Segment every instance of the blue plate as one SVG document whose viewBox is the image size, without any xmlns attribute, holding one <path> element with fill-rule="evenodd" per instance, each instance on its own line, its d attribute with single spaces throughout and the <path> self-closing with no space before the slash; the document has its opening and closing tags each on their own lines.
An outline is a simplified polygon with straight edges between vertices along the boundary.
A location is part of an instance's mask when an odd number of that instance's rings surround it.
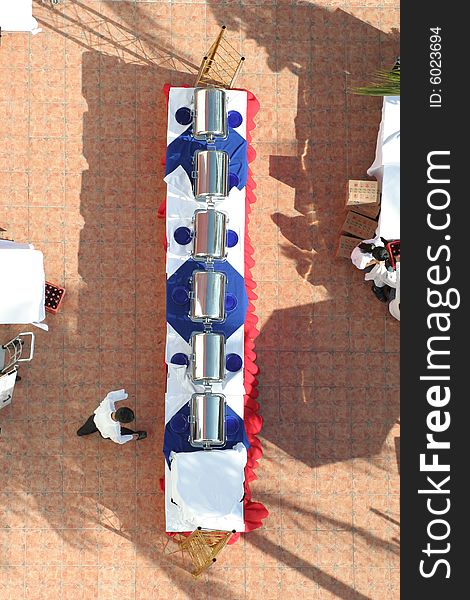
<svg viewBox="0 0 470 600">
<path fill-rule="evenodd" d="M 234 416 L 230 415 L 226 417 L 226 429 L 227 437 L 234 437 L 238 432 L 240 427 L 238 419 Z"/>
<path fill-rule="evenodd" d="M 178 123 L 182 125 L 187 125 L 192 121 L 192 117 L 190 109 L 187 107 L 182 107 L 177 110 L 175 114 L 175 118 Z"/>
<path fill-rule="evenodd" d="M 187 355 L 183 353 L 175 353 L 171 358 L 170 362 L 173 364 L 184 366 L 182 365 L 189 365 L 189 359 Z"/>
<path fill-rule="evenodd" d="M 173 289 L 173 290 L 171 295 L 174 302 L 179 305 L 185 305 L 189 300 L 189 290 L 186 288 L 182 286 L 178 286 Z"/>
<path fill-rule="evenodd" d="M 228 125 L 232 128 L 236 128 L 240 126 L 243 122 L 243 118 L 240 112 L 233 110 L 232 110 L 228 112 Z"/>
<path fill-rule="evenodd" d="M 227 293 L 225 297 L 225 307 L 228 313 L 232 311 L 237 307 L 238 301 L 235 295 L 230 293 Z"/>
<path fill-rule="evenodd" d="M 170 427 L 174 433 L 181 434 L 185 433 L 189 427 L 189 423 L 187 418 L 184 414 L 178 413 L 170 419 Z"/>
<path fill-rule="evenodd" d="M 192 238 L 192 234 L 190 229 L 187 227 L 178 227 L 174 232 L 173 236 L 176 242 L 181 245 L 186 245 L 190 243 Z"/>
<path fill-rule="evenodd" d="M 238 243 L 239 237 L 238 239 L 238 234 L 234 231 L 229 229 L 227 232 L 226 239 L 227 246 L 230 248 L 234 247 Z"/>
<path fill-rule="evenodd" d="M 242 368 L 243 364 L 242 358 L 237 354 L 233 353 L 227 355 L 226 360 L 226 367 L 228 371 L 232 372 L 236 372 L 240 370 Z"/>
</svg>

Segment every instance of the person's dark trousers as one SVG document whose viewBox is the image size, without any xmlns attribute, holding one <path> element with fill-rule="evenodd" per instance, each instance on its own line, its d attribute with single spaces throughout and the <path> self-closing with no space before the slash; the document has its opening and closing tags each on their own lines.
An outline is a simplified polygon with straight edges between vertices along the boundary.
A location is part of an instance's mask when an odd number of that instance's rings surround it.
<svg viewBox="0 0 470 600">
<path fill-rule="evenodd" d="M 77 431 L 77 435 L 80 436 L 88 435 L 99 431 L 95 424 L 94 419 L 94 414 L 89 417 L 84 425 Z M 136 432 L 121 425 L 121 435 L 132 435 Z"/>
<path fill-rule="evenodd" d="M 98 431 L 94 421 L 94 414 L 87 419 L 87 420 L 84 425 L 78 429 L 77 434 L 79 436 L 89 435 Z"/>
<path fill-rule="evenodd" d="M 132 435 L 136 432 L 121 425 L 121 435 Z"/>
</svg>

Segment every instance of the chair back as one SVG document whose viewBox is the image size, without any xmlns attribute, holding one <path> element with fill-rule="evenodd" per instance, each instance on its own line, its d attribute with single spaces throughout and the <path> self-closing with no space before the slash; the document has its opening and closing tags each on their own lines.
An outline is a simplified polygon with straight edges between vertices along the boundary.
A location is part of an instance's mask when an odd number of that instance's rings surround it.
<svg viewBox="0 0 470 600">
<path fill-rule="evenodd" d="M 217 557 L 227 544 L 234 532 L 211 530 L 204 530 L 200 527 L 179 542 L 181 550 L 189 555 L 194 567 L 192 573 L 194 577 L 198 577 L 216 561 Z"/>
<path fill-rule="evenodd" d="M 224 24 L 217 38 L 203 59 L 195 83 L 195 87 L 220 87 L 228 89 L 232 87 L 246 57 L 241 56 L 229 42 L 225 39 L 226 27 Z"/>
</svg>

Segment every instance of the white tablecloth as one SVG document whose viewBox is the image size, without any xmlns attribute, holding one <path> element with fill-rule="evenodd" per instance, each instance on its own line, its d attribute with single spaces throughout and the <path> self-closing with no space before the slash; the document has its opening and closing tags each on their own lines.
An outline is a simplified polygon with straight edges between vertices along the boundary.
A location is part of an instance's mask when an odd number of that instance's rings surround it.
<svg viewBox="0 0 470 600">
<path fill-rule="evenodd" d="M 25 324 L 42 321 L 45 317 L 45 277 L 42 252 L 35 250 L 27 244 L 19 244 L 3 241 L 0 245 L 0 324 Z"/>
<path fill-rule="evenodd" d="M 400 96 L 386 96 L 383 103 L 382 116 L 377 142 L 375 161 L 367 171 L 370 176 L 374 176 L 382 185 L 382 192 L 381 209 L 376 234 L 388 240 L 400 239 Z"/>
<path fill-rule="evenodd" d="M 217 450 L 171 454 L 171 498 L 175 504 L 177 512 L 187 528 L 192 530 L 200 526 L 205 528 L 214 529 L 244 531 L 243 505 L 244 487 L 244 469 L 247 458 L 247 451 L 243 444 L 239 443 L 232 449 Z"/>
<path fill-rule="evenodd" d="M 171 470 L 165 465 L 166 515 L 166 531 L 173 532 L 189 531 L 198 527 L 244 531 L 243 505 L 240 501 L 243 495 L 244 468 L 246 461 L 246 449 L 241 461 L 240 454 L 230 449 L 179 453 L 173 461 Z M 166 266 L 167 278 L 171 277 L 182 264 L 190 258 L 191 244 L 184 246 L 176 244 L 173 233 L 179 227 L 192 228 L 192 220 L 195 210 L 205 208 L 207 204 L 195 200 L 190 180 L 184 169 L 180 166 L 165 177 L 167 192 L 166 232 L 168 244 Z M 166 359 L 168 370 L 165 403 L 165 424 L 188 402 L 194 392 L 203 392 L 204 386 L 196 385 L 190 380 L 186 366 L 172 365 L 171 358 L 175 353 L 191 354 L 191 346 L 167 322 Z M 228 218 L 229 228 L 237 233 L 239 242 L 227 251 L 227 261 L 240 275 L 244 276 L 245 254 L 245 211 L 246 191 L 233 186 L 227 199 L 216 202 L 216 209 L 225 212 Z M 226 370 L 224 382 L 212 385 L 212 392 L 226 395 L 227 404 L 243 419 L 244 413 L 244 371 L 232 373 Z M 186 130 L 188 126 L 179 124 L 174 116 L 178 108 L 192 105 L 194 88 L 171 88 L 169 95 L 167 139 L 168 145 Z M 243 121 L 236 131 L 246 140 L 247 102 L 247 92 L 235 90 L 227 90 L 227 111 L 236 110 L 243 116 Z M 226 355 L 233 353 L 244 357 L 244 326 L 242 325 L 226 339 L 225 349 Z M 196 479 L 193 462 L 201 461 L 201 469 Z M 191 465 L 188 473 L 194 475 L 185 483 L 186 475 L 182 475 L 187 465 Z M 235 507 L 232 511 L 232 486 L 235 486 Z M 179 494 L 178 507 L 171 499 Z"/>
<path fill-rule="evenodd" d="M 38 28 L 38 24 L 36 20 L 32 15 L 32 0 L 0 0 L 0 26 L 3 32 L 28 32 L 37 33 L 42 30 Z"/>
</svg>

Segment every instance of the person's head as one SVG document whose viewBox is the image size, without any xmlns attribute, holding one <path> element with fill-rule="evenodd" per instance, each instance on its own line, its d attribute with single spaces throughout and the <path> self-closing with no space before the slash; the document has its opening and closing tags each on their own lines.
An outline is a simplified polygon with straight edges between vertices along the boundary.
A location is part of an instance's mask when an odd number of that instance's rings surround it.
<svg viewBox="0 0 470 600">
<path fill-rule="evenodd" d="M 372 243 L 362 242 L 358 245 L 358 247 L 362 252 L 363 253 L 372 253 L 372 252 L 375 247 L 376 246 Z"/>
<path fill-rule="evenodd" d="M 389 254 L 386 248 L 379 246 L 381 247 L 376 247 L 372 250 L 372 254 L 373 258 L 380 262 L 389 260 L 390 258 Z"/>
<path fill-rule="evenodd" d="M 135 417 L 133 410 L 127 407 L 122 407 L 115 411 L 115 419 L 121 423 L 129 423 L 133 421 Z"/>
</svg>

